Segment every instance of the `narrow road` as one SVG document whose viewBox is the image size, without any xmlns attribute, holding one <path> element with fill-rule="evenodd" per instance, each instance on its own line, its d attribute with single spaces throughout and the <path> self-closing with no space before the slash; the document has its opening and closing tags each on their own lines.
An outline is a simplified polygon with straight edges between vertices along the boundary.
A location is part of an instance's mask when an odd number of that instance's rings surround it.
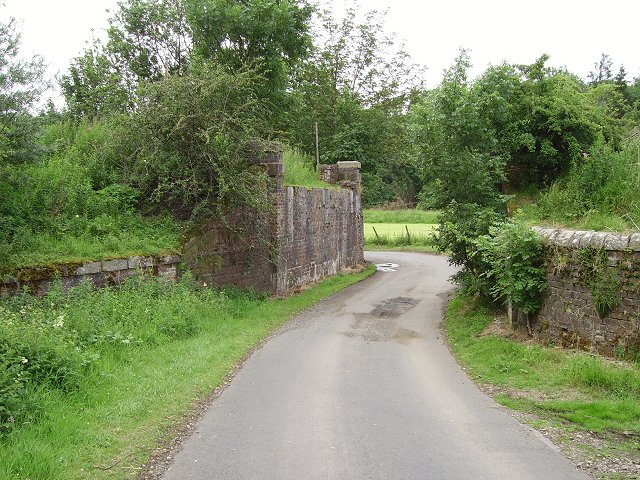
<svg viewBox="0 0 640 480">
<path fill-rule="evenodd" d="M 257 351 L 201 420 L 194 434 L 187 440 L 163 478 L 167 480 L 200 479 L 346 479 L 520 480 L 529 479 L 562 480 L 591 478 L 577 471 L 542 435 L 520 425 L 468 379 L 450 355 L 439 328 L 445 292 L 452 288 L 447 279 L 453 272 L 443 257 L 410 253 L 378 252 L 367 255 L 369 261 L 390 266 L 368 279 L 315 306 L 290 322 L 282 332 Z"/>
</svg>

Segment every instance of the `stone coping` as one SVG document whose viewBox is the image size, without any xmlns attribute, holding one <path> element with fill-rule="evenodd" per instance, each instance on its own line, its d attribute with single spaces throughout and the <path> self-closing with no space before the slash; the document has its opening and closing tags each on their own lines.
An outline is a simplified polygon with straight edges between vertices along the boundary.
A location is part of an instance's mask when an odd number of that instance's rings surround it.
<svg viewBox="0 0 640 480">
<path fill-rule="evenodd" d="M 573 230 L 545 227 L 533 227 L 533 230 L 537 232 L 546 243 L 567 247 L 580 248 L 585 247 L 602 248 L 609 251 L 627 251 L 640 252 L 640 232 L 625 234 L 610 232 L 605 232 Z"/>
<path fill-rule="evenodd" d="M 41 280 L 54 277 L 59 273 L 62 277 L 71 276 L 80 276 L 127 270 L 140 269 L 172 265 L 180 263 L 182 258 L 178 255 L 170 254 L 169 255 L 147 256 L 135 256 L 120 258 L 84 262 L 80 263 L 76 262 L 61 263 L 45 267 L 39 266 L 24 267 L 18 268 L 16 270 L 0 279 L 0 283 L 10 283 L 27 280 Z"/>
</svg>

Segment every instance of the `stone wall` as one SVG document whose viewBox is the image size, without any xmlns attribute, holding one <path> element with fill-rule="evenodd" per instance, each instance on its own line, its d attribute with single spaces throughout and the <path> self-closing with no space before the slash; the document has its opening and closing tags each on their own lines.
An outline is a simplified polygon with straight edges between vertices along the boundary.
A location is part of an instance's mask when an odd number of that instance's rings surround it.
<svg viewBox="0 0 640 480">
<path fill-rule="evenodd" d="M 171 281 L 176 281 L 178 274 L 178 265 L 182 259 L 176 255 L 164 255 L 162 256 L 138 256 L 89 262 L 62 263 L 45 266 L 27 267 L 19 269 L 3 276 L 0 280 L 0 294 L 14 294 L 26 288 L 33 294 L 42 295 L 50 289 L 55 279 L 59 278 L 64 289 L 67 290 L 83 281 L 87 281 L 96 287 L 119 285 L 126 279 L 135 275 L 143 274 L 163 277 Z"/>
<path fill-rule="evenodd" d="M 272 293 L 283 292 L 364 263 L 363 246 L 363 222 L 360 197 L 361 193 L 360 166 L 359 162 L 339 162 L 335 165 L 323 166 L 322 177 L 339 188 L 319 189 L 285 186 L 283 182 L 284 169 L 281 152 L 274 151 L 255 159 L 272 180 L 274 208 L 265 214 L 254 211 L 239 211 L 225 223 L 215 217 L 194 232 L 184 246 L 182 256 L 134 257 L 84 263 L 72 263 L 41 267 L 26 268 L 0 278 L 0 293 L 12 293 L 27 287 L 36 294 L 42 294 L 49 289 L 54 277 L 59 277 L 66 290 L 85 279 L 96 286 L 117 285 L 138 272 L 166 277 L 175 280 L 178 274 L 178 263 L 190 269 L 199 282 L 212 286 L 232 285 Z"/>
<path fill-rule="evenodd" d="M 340 162 L 334 165 L 322 166 L 320 178 L 341 188 L 326 189 L 285 186 L 283 182 L 284 170 L 281 152 L 271 152 L 255 160 L 273 180 L 274 210 L 269 214 L 257 216 L 255 212 L 238 212 L 238 221 L 243 220 L 245 227 L 237 228 L 233 221 L 224 226 L 214 218 L 190 239 L 185 246 L 183 259 L 198 280 L 211 285 L 235 285 L 242 288 L 250 287 L 270 293 L 281 293 L 363 263 L 363 224 L 360 197 L 361 193 L 360 166 L 359 162 Z M 247 230 L 247 224 L 254 227 Z"/>
<path fill-rule="evenodd" d="M 548 280 L 548 289 L 542 309 L 535 317 L 530 319 L 533 334 L 540 338 L 565 347 L 585 349 L 610 356 L 623 353 L 636 354 L 640 352 L 640 233 L 629 235 L 588 231 L 578 231 L 541 228 L 536 228 L 545 245 Z M 519 323 L 524 323 L 521 317 Z"/>
</svg>

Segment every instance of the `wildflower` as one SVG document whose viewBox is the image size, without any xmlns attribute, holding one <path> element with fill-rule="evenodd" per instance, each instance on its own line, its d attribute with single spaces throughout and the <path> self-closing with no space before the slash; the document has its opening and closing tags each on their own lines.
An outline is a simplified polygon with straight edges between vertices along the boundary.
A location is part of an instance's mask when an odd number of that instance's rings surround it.
<svg viewBox="0 0 640 480">
<path fill-rule="evenodd" d="M 205 282 L 203 282 L 203 287 L 207 287 L 207 283 Z"/>
<path fill-rule="evenodd" d="M 27 358 L 23 357 L 21 357 L 21 362 L 22 364 L 26 364 L 30 361 Z"/>
<path fill-rule="evenodd" d="M 55 323 L 54 323 L 51 325 L 55 328 L 62 328 L 64 325 L 64 315 L 60 315 L 57 319 Z"/>
</svg>

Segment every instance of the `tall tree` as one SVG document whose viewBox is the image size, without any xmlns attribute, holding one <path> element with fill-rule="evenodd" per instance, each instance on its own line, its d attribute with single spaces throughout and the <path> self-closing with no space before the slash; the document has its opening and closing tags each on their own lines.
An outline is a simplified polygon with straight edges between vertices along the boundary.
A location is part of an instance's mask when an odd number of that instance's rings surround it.
<svg viewBox="0 0 640 480">
<path fill-rule="evenodd" d="M 20 34 L 17 28 L 17 23 L 14 18 L 10 18 L 5 22 L 0 22 L 0 165 L 5 162 L 17 162 L 25 160 L 31 157 L 31 149 L 27 147 L 31 142 L 33 135 L 32 128 L 34 124 L 30 111 L 35 105 L 46 86 L 43 78 L 45 67 L 43 60 L 38 55 L 26 60 L 21 59 L 19 55 L 20 43 Z M 5 7 L 0 2 L 0 8 Z"/>
<path fill-rule="evenodd" d="M 263 76 L 266 82 L 260 94 L 271 101 L 272 109 L 276 112 L 281 113 L 291 69 L 306 56 L 311 45 L 311 40 L 308 34 L 308 24 L 313 8 L 304 0 L 185 0 L 187 15 L 193 33 L 194 49 L 197 56 L 221 66 L 231 72 L 239 72 L 250 66 Z"/>
<path fill-rule="evenodd" d="M 420 86 L 422 69 L 412 63 L 402 45 L 397 44 L 391 36 L 385 33 L 384 14 L 376 11 L 361 13 L 358 5 L 346 11 L 342 19 L 336 20 L 329 11 L 318 11 L 314 19 L 313 28 L 314 47 L 310 56 L 294 71 L 293 86 L 294 107 L 287 126 L 292 142 L 308 153 L 315 152 L 314 123 L 319 123 L 321 161 L 327 163 L 343 160 L 361 161 L 364 187 L 363 198 L 366 204 L 382 203 L 398 197 L 410 202 L 415 196 L 415 173 L 408 154 L 404 114 L 414 91 Z"/>
<path fill-rule="evenodd" d="M 598 61 L 594 63 L 594 70 L 587 75 L 592 85 L 596 85 L 603 82 L 607 82 L 613 80 L 613 61 L 609 55 L 602 53 L 601 57 Z"/>
</svg>

